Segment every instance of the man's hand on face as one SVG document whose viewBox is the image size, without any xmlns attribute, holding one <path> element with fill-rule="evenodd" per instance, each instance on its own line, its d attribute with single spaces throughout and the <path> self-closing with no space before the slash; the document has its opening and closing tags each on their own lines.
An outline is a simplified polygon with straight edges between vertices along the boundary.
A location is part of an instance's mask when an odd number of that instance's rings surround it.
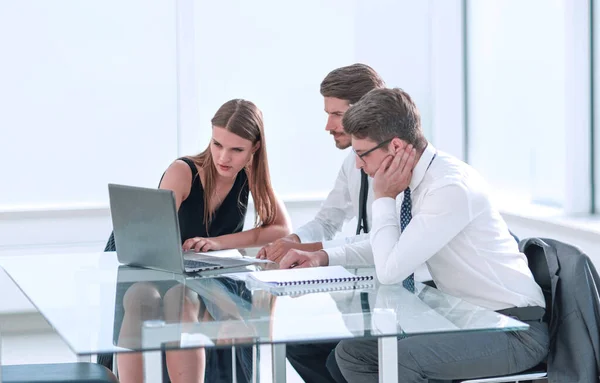
<svg viewBox="0 0 600 383">
<path fill-rule="evenodd" d="M 386 157 L 375 174 L 373 183 L 374 195 L 376 199 L 384 197 L 396 198 L 396 196 L 405 190 L 410 184 L 413 169 L 415 165 L 416 151 L 412 145 L 408 145 L 400 150 L 394 155 L 390 155 Z"/>
<path fill-rule="evenodd" d="M 312 252 L 300 250 L 292 249 L 287 253 L 279 263 L 280 269 L 295 268 L 313 267 L 322 266 L 327 266 L 329 262 L 328 256 L 326 252 L 322 250 Z"/>
</svg>

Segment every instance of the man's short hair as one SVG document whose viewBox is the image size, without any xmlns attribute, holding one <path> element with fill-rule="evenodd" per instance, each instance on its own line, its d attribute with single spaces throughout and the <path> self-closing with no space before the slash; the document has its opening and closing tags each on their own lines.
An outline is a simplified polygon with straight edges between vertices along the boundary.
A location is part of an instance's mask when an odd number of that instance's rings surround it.
<svg viewBox="0 0 600 383">
<path fill-rule="evenodd" d="M 409 95 L 401 89 L 397 88 L 392 89 L 384 88 L 371 90 L 355 104 L 349 108 L 344 115 L 342 122 L 345 132 L 359 139 L 368 138 L 377 143 L 396 137 L 412 145 L 418 150 L 422 150 L 427 146 L 427 142 L 422 131 L 419 110 Z"/>
<path fill-rule="evenodd" d="M 374 69 L 364 64 L 358 63 L 348 66 L 338 68 L 330 72 L 321 83 L 320 92 L 323 97 L 332 97 L 349 101 L 350 105 L 358 102 L 360 98 L 373 89 L 386 87 L 384 81 Z"/>
</svg>

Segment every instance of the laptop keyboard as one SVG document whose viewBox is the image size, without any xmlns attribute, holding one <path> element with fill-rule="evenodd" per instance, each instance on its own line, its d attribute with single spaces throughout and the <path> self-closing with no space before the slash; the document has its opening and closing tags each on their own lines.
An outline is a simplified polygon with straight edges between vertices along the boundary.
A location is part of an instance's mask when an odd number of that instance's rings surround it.
<svg viewBox="0 0 600 383">
<path fill-rule="evenodd" d="M 223 268 L 223 266 L 213 263 L 201 261 L 193 260 L 186 260 L 188 259 L 184 260 L 184 265 L 185 269 L 197 270 L 201 270 L 218 269 Z"/>
</svg>

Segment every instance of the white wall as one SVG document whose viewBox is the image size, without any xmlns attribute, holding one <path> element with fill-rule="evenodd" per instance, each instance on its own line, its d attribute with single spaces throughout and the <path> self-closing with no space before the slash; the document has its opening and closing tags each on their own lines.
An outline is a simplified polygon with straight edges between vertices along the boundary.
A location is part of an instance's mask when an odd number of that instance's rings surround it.
<svg viewBox="0 0 600 383">
<path fill-rule="evenodd" d="M 561 206 L 565 203 L 566 165 L 566 130 L 572 126 L 571 122 L 566 124 L 566 107 L 565 34 L 565 1 L 532 0 L 523 2 L 518 0 L 498 0 L 494 1 L 470 1 L 468 22 L 469 112 L 469 162 L 480 171 L 494 189 L 507 196 L 532 202 L 542 202 Z M 511 156 L 506 156 L 506 147 L 511 147 Z"/>
<path fill-rule="evenodd" d="M 3 133 L 0 142 L 1 173 L 10 186 L 0 188 L 0 211 L 26 210 L 35 207 L 58 209 L 81 205 L 105 204 L 107 200 L 106 182 L 125 182 L 143 185 L 155 185 L 158 178 L 157 170 L 165 167 L 176 154 L 177 97 L 175 42 L 175 8 L 172 2 L 118 1 L 87 2 L 60 0 L 50 2 L 26 1 L 0 2 L 0 44 L 3 54 L 0 64 L 0 125 Z"/>
<path fill-rule="evenodd" d="M 432 78 L 431 74 L 432 58 L 432 12 L 436 4 L 431 0 L 414 1 L 410 0 L 364 0 L 357 3 L 355 14 L 354 43 L 356 61 L 368 63 L 383 77 L 388 87 L 400 87 L 409 93 L 419 108 L 425 133 L 428 139 L 432 140 Z"/>
</svg>

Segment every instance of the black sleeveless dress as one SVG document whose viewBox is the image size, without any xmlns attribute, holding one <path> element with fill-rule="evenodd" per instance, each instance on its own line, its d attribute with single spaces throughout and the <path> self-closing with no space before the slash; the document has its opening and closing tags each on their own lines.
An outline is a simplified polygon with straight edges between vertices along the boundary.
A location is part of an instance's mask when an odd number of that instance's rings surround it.
<svg viewBox="0 0 600 383">
<path fill-rule="evenodd" d="M 178 159 L 185 162 L 190 168 L 192 172 L 192 183 L 189 195 L 181 204 L 178 213 L 181 239 L 182 243 L 192 237 L 212 237 L 241 232 L 243 228 L 246 214 L 249 195 L 249 185 L 246 171 L 239 172 L 230 191 L 215 212 L 207 230 L 204 219 L 204 189 L 197 168 L 191 159 L 183 157 Z M 205 351 L 206 357 L 205 382 L 233 382 L 231 349 L 223 349 L 207 348 Z M 236 347 L 236 373 L 238 382 L 247 382 L 251 381 L 252 365 L 252 351 L 250 347 Z M 222 277 L 217 279 L 224 289 L 248 302 L 251 302 L 251 294 L 243 282 Z M 98 354 L 98 363 L 112 370 L 112 354 Z M 116 251 L 113 232 L 111 234 L 104 251 Z M 162 296 L 174 283 L 168 282 L 156 284 Z M 122 304 L 122 297 L 129 286 L 118 286 L 121 293 L 117 292 L 117 305 Z M 115 340 L 121 327 L 116 324 L 122 321 L 122 314 L 120 320 L 115 319 Z M 165 367 L 163 367 L 163 381 L 170 381 Z M 163 352 L 163 366 L 167 365 Z"/>
<path fill-rule="evenodd" d="M 180 229 L 182 243 L 189 238 L 198 237 L 215 237 L 223 235 L 241 232 L 243 229 L 247 208 L 249 193 L 249 188 L 248 179 L 245 171 L 239 172 L 230 191 L 215 212 L 207 233 L 204 218 L 204 189 L 197 169 L 193 161 L 188 158 L 179 158 L 189 166 L 192 171 L 192 184 L 189 195 L 181 204 L 178 212 Z"/>
</svg>

